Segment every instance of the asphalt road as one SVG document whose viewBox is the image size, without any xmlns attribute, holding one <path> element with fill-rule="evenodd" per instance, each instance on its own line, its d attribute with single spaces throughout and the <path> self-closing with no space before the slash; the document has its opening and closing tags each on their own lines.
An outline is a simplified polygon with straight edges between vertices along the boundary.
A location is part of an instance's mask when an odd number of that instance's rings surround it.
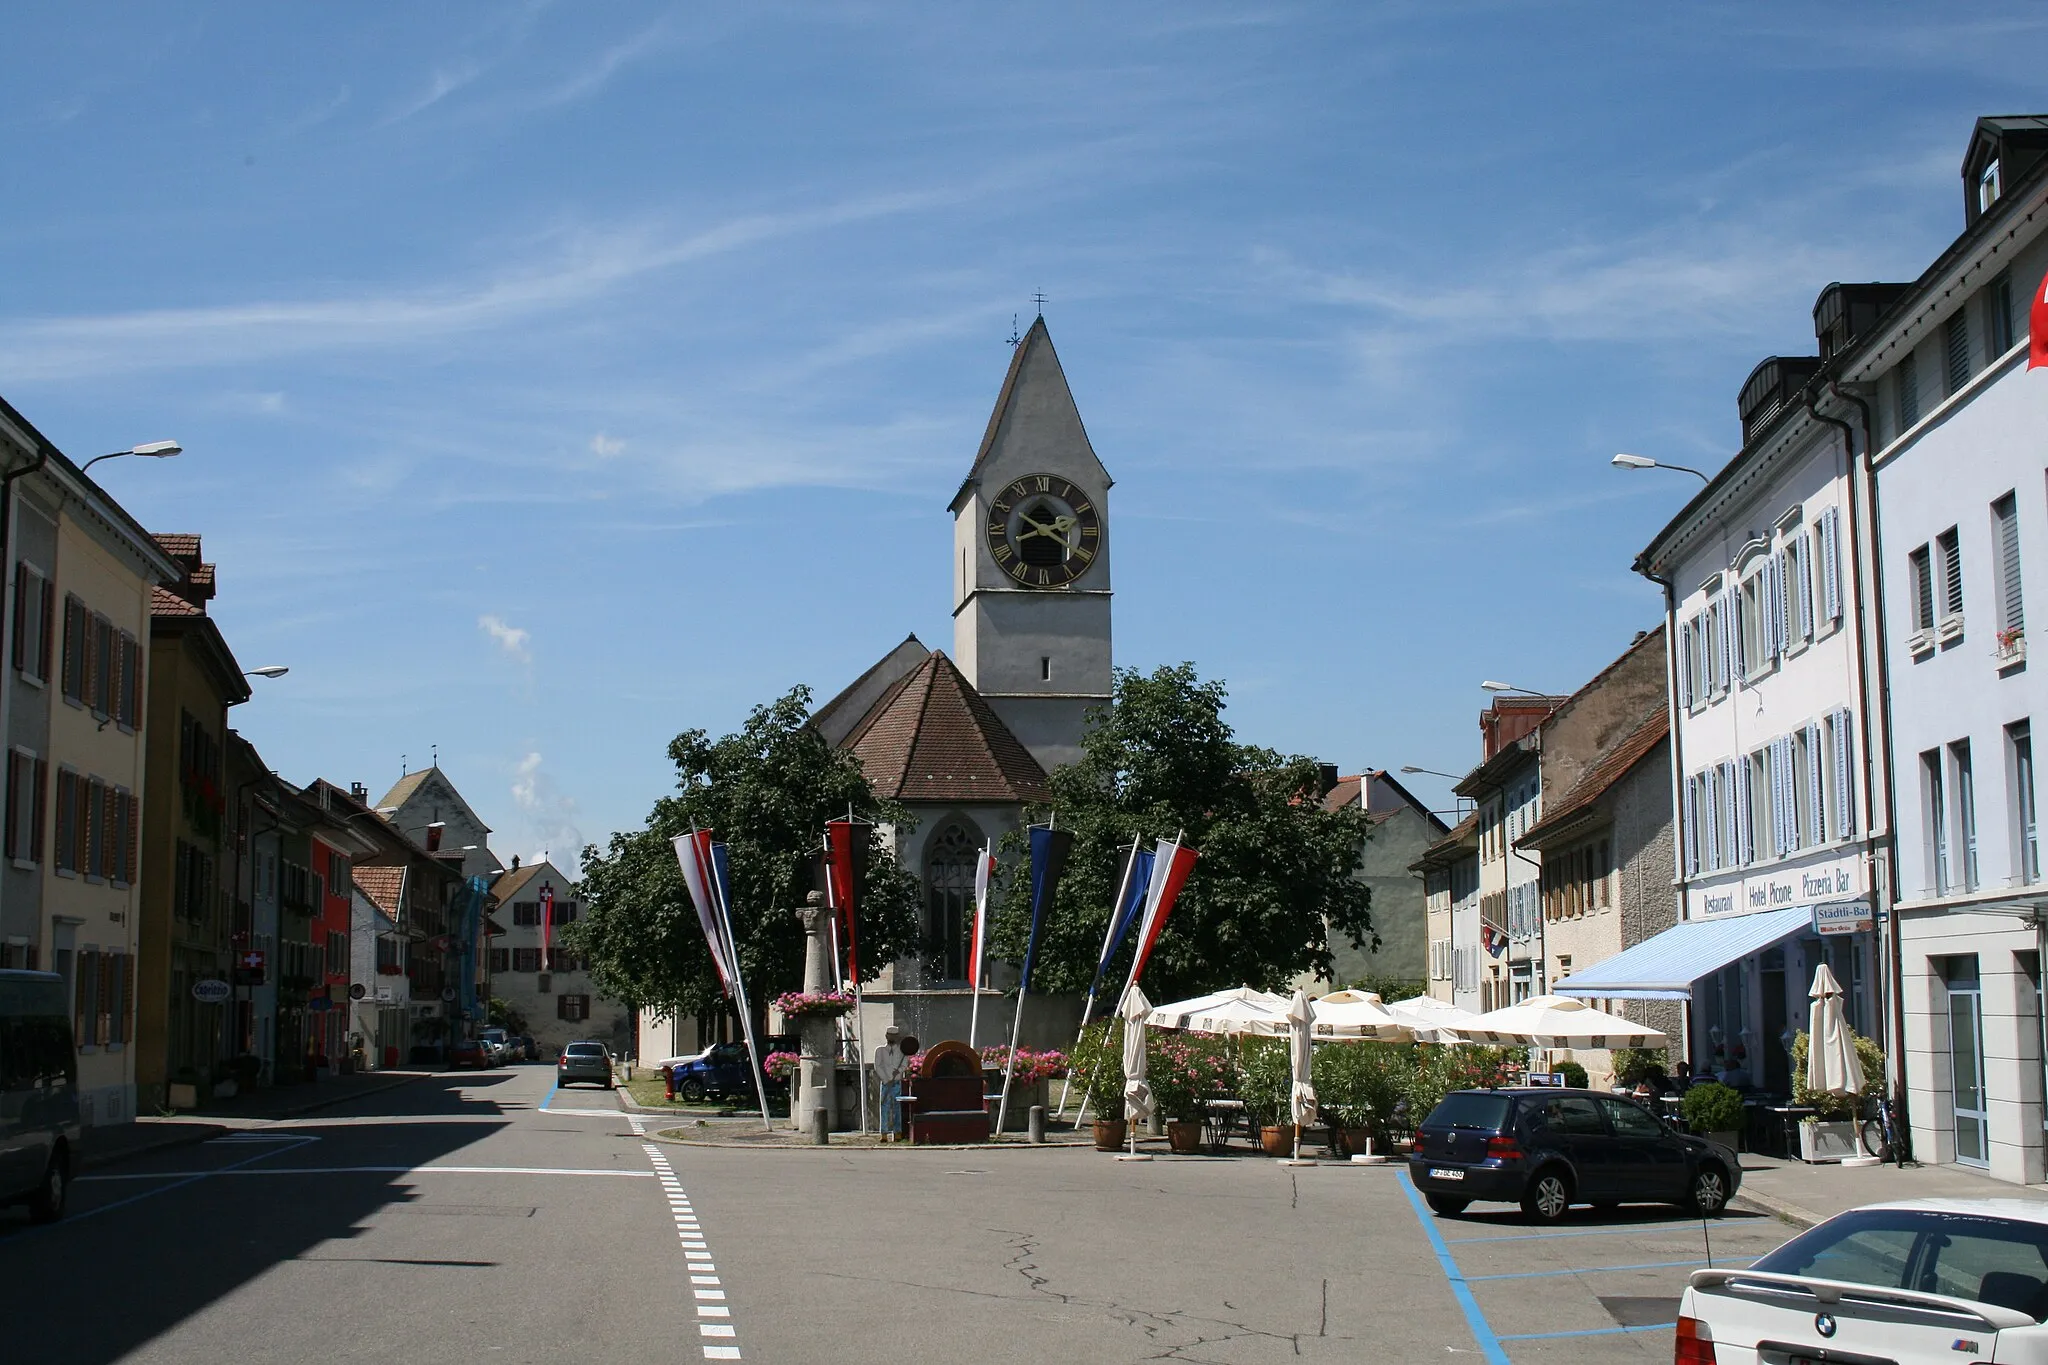
<svg viewBox="0 0 2048 1365">
<path fill-rule="evenodd" d="M 1686 1273 L 1707 1261 L 1701 1223 L 1658 1208 L 1576 1214 L 1563 1229 L 1538 1233 L 1508 1209 L 1439 1220 L 1418 1205 L 1398 1170 L 1334 1165 L 1293 1168 L 1255 1157 L 1122 1163 L 1088 1150 L 738 1150 L 647 1141 L 609 1095 L 591 1088 L 554 1093 L 550 1068 L 532 1067 L 418 1082 L 312 1118 L 264 1126 L 102 1170 L 75 1186 L 71 1218 L 49 1229 L 0 1211 L 0 1359 L 8 1363 L 445 1360 L 624 1362 L 724 1359 L 789 1362 L 1435 1361 L 1669 1361 L 1672 1312 Z M 1753 1259 L 1789 1231 L 1768 1219 L 1731 1215 L 1710 1227 L 1715 1263 Z"/>
</svg>

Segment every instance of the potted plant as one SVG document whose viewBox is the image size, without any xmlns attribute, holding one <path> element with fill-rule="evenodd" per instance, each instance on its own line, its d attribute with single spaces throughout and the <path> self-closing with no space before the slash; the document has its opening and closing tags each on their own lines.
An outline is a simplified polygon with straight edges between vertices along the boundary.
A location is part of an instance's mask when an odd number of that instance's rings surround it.
<svg viewBox="0 0 2048 1365">
<path fill-rule="evenodd" d="M 1738 1149 L 1744 1111 L 1741 1093 L 1733 1088 L 1714 1081 L 1692 1087 L 1686 1092 L 1682 1104 L 1682 1111 L 1689 1130 L 1733 1149 Z"/>
<path fill-rule="evenodd" d="M 1837 1161 L 1861 1155 L 1857 1134 L 1859 1113 L 1863 1096 L 1875 1092 L 1882 1080 L 1884 1064 L 1883 1051 L 1871 1040 L 1857 1035 L 1855 1045 L 1865 1079 L 1864 1091 L 1851 1097 L 1808 1089 L 1809 1036 L 1803 1031 L 1796 1035 L 1790 1055 L 1793 1084 L 1793 1102 L 1796 1106 L 1813 1109 L 1816 1113 L 1800 1122 L 1801 1159 L 1810 1163 Z"/>
<path fill-rule="evenodd" d="M 1154 1032 L 1148 1039 L 1147 1078 L 1158 1111 L 1164 1119 L 1170 1150 L 1187 1155 L 1200 1151 L 1202 1127 L 1201 1114 L 1205 1102 L 1223 1095 L 1233 1071 L 1222 1040 L 1196 1035 Z"/>
<path fill-rule="evenodd" d="M 1377 1139 L 1381 1155 L 1391 1146 L 1391 1132 L 1396 1109 L 1405 1098 L 1415 1063 L 1415 1051 L 1411 1046 L 1376 1042 L 1331 1042 L 1317 1046 L 1311 1070 L 1320 1109 L 1337 1130 L 1338 1145 L 1348 1155 L 1364 1155 Z"/>
<path fill-rule="evenodd" d="M 1093 1026 L 1081 1036 L 1069 1059 L 1069 1065 L 1081 1081 L 1089 1109 L 1094 1115 L 1094 1137 L 1097 1150 L 1112 1151 L 1122 1148 L 1126 1137 L 1123 1090 L 1125 1081 L 1122 1065 L 1122 1025 L 1119 1020 Z"/>
<path fill-rule="evenodd" d="M 835 1019 L 851 1012 L 856 1002 L 850 991 L 833 990 L 822 992 L 787 992 L 776 997 L 772 1005 L 788 1021 L 795 1022 L 810 1018 L 826 1018 Z"/>
<path fill-rule="evenodd" d="M 1553 1069 L 1561 1075 L 1567 1088 L 1586 1089 L 1589 1075 L 1583 1065 L 1572 1060 L 1558 1062 Z"/>
<path fill-rule="evenodd" d="M 1259 1135 L 1262 1147 L 1268 1155 L 1285 1156 L 1292 1155 L 1294 1136 L 1290 1107 L 1292 1076 L 1287 1043 L 1269 1038 L 1247 1038 L 1242 1043 L 1239 1092 L 1246 1108 L 1248 1122 Z"/>
</svg>

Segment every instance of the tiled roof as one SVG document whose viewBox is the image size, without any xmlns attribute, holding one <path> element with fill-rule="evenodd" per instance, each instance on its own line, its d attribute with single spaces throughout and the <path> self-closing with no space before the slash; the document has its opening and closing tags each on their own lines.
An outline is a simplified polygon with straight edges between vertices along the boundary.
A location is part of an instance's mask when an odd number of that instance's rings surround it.
<svg viewBox="0 0 2048 1365">
<path fill-rule="evenodd" d="M 388 915 L 398 920 L 406 871 L 404 865 L 356 865 L 352 870 L 353 879 L 369 899 Z"/>
<path fill-rule="evenodd" d="M 1638 729 L 1612 748 L 1595 763 L 1563 798 L 1548 809 L 1543 817 L 1516 841 L 1517 845 L 1533 846 L 1589 808 L 1608 790 L 1660 744 L 1669 734 L 1669 713 L 1660 706 Z"/>
<path fill-rule="evenodd" d="M 166 554 L 175 558 L 184 557 L 196 557 L 200 554 L 201 538 L 198 534 L 171 533 L 154 534 L 153 538 Z"/>
<path fill-rule="evenodd" d="M 545 870 L 552 871 L 560 877 L 559 870 L 552 869 L 548 862 L 542 861 L 509 870 L 499 877 L 489 888 L 501 904 L 509 903 L 511 898 L 527 887 L 538 874 Z"/>
<path fill-rule="evenodd" d="M 1333 811 L 1360 804 L 1363 775 L 1339 776 L 1336 784 L 1323 796 L 1324 809 Z"/>
<path fill-rule="evenodd" d="M 1478 814 L 1476 809 L 1442 837 L 1424 849 L 1422 855 L 1408 866 L 1411 872 L 1452 862 L 1477 849 Z"/>
<path fill-rule="evenodd" d="M 922 664 L 930 652 L 912 633 L 812 714 L 809 723 L 835 747 L 842 744 L 880 697 L 896 682 Z"/>
<path fill-rule="evenodd" d="M 153 585 L 151 589 L 151 615 L 159 617 L 202 617 L 206 614 L 202 609 L 161 585 Z"/>
<path fill-rule="evenodd" d="M 841 745 L 856 753 L 878 795 L 907 801 L 1012 803 L 1044 801 L 1049 793 L 1044 769 L 942 651 L 934 651 L 923 665 L 887 692 Z"/>
<path fill-rule="evenodd" d="M 374 809 L 382 810 L 402 806 L 437 768 L 432 765 L 427 769 L 405 774 L 397 782 L 375 805 Z"/>
</svg>

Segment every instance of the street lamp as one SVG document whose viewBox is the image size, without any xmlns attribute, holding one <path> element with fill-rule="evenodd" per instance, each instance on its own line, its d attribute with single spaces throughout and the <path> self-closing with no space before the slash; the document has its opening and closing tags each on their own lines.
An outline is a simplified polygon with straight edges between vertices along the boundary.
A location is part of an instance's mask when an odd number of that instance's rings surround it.
<svg viewBox="0 0 2048 1365">
<path fill-rule="evenodd" d="M 1625 453 L 1616 453 L 1610 462 L 1614 467 L 1631 470 L 1648 469 L 1664 469 L 1690 474 L 1701 479 L 1704 486 L 1711 483 L 1709 476 L 1699 470 L 1638 455 Z"/>
<path fill-rule="evenodd" d="M 1551 694 L 1538 692 L 1496 680 L 1484 680 L 1480 685 L 1482 689 L 1494 693 L 1517 693 L 1531 696 L 1544 697 Z"/>
<path fill-rule="evenodd" d="M 279 665 L 271 665 L 243 671 L 245 677 L 260 677 L 268 679 L 273 679 L 283 676 L 289 672 L 289 666 Z"/>
<path fill-rule="evenodd" d="M 80 469 L 81 474 L 102 460 L 129 456 L 162 459 L 176 456 L 182 453 L 182 447 L 176 440 L 164 440 L 136 445 L 128 449 L 100 455 L 88 460 Z"/>
<path fill-rule="evenodd" d="M 1462 775 L 1454 774 L 1412 765 L 1404 765 L 1398 770 L 1404 774 L 1422 774 L 1438 776 L 1454 781 L 1463 781 Z"/>
</svg>

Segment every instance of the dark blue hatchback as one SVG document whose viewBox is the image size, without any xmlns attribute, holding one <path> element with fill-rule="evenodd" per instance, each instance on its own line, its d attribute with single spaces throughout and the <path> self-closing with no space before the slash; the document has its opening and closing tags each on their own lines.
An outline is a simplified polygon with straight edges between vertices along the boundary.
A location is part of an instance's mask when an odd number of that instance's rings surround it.
<svg viewBox="0 0 2048 1365">
<path fill-rule="evenodd" d="M 1576 1202 L 1607 1208 L 1626 1202 L 1671 1202 L 1710 1216 L 1720 1213 L 1740 1183 L 1740 1164 L 1731 1149 L 1675 1129 L 1631 1099 L 1586 1090 L 1536 1087 L 1449 1093 L 1418 1129 L 1409 1167 L 1411 1180 L 1437 1214 L 1458 1215 L 1472 1202 L 1517 1202 L 1532 1221 L 1555 1222 Z"/>
</svg>

